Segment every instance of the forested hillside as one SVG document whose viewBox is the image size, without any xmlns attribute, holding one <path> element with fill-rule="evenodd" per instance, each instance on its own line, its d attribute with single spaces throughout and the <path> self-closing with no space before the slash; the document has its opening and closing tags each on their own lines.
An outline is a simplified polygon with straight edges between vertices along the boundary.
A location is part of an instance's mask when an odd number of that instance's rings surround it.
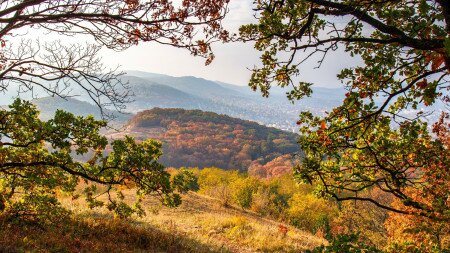
<svg viewBox="0 0 450 253">
<path fill-rule="evenodd" d="M 263 126 L 256 123 L 210 112 L 205 112 L 198 110 L 168 109 L 155 108 L 141 112 L 131 119 L 123 132 L 110 134 L 111 138 L 118 138 L 126 134 L 133 136 L 141 140 L 149 138 L 154 138 L 163 142 L 163 154 L 161 162 L 167 166 L 179 167 L 186 166 L 205 167 L 214 166 L 227 169 L 247 170 L 252 162 L 264 164 L 282 155 L 298 153 L 297 135 L 277 129 Z"/>
</svg>

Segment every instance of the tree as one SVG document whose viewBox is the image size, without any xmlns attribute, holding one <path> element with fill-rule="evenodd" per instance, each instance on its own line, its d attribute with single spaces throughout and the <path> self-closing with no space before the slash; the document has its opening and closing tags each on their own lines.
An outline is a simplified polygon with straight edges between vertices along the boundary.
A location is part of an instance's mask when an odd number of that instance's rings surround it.
<svg viewBox="0 0 450 253">
<path fill-rule="evenodd" d="M 426 217 L 415 217 L 412 215 L 404 215 L 397 213 L 391 213 L 386 222 L 389 238 L 394 244 L 401 246 L 408 246 L 403 252 L 410 252 L 413 247 L 428 252 L 450 252 L 450 223 L 445 219 L 431 220 Z M 437 210 L 445 215 L 448 215 L 450 203 L 450 198 L 444 198 L 448 193 L 450 187 L 449 174 L 449 167 L 445 165 L 450 164 L 448 153 L 442 153 L 435 162 L 428 167 L 423 168 L 423 177 L 429 184 L 422 188 L 418 189 L 411 187 L 405 190 L 418 202 L 424 203 L 428 208 Z M 449 148 L 450 142 L 450 132 L 448 126 L 444 124 L 444 117 L 441 117 L 439 121 L 434 124 L 433 131 L 437 138 Z M 400 207 L 404 204 L 397 199 L 393 204 L 394 207 Z M 414 214 L 413 207 L 407 207 L 410 212 Z M 402 252 L 397 248 L 395 252 Z"/>
<path fill-rule="evenodd" d="M 102 194 L 108 194 L 108 208 L 115 211 L 118 215 L 126 216 L 136 211 L 142 212 L 139 197 L 135 210 L 121 200 L 120 193 L 112 194 L 120 189 L 116 186 L 135 186 L 138 196 L 149 195 L 158 195 L 164 203 L 170 206 L 178 205 L 180 201 L 179 195 L 173 192 L 177 185 L 170 185 L 170 176 L 157 161 L 161 154 L 161 144 L 151 139 L 137 144 L 132 137 L 127 137 L 123 140 L 116 140 L 111 143 L 111 152 L 107 155 L 103 154 L 108 144 L 107 138 L 100 134 L 100 129 L 106 125 L 105 121 L 95 120 L 92 116 L 86 117 L 77 117 L 70 113 L 58 110 L 54 118 L 46 122 L 39 120 L 37 108 L 29 102 L 18 99 L 10 106 L 10 110 L 0 110 L 0 126 L 2 137 L 0 148 L 0 210 L 6 209 L 16 215 L 25 216 L 37 215 L 33 210 L 49 211 L 59 205 L 54 194 L 58 190 L 73 193 L 80 180 L 91 184 L 83 190 L 91 207 L 104 204 L 97 199 Z M 95 196 L 97 185 L 106 185 L 104 191 Z M 85 159 L 73 159 L 74 154 L 81 157 Z"/>
<path fill-rule="evenodd" d="M 429 111 L 438 108 L 448 112 L 448 107 L 438 105 L 441 101 L 449 104 L 450 36 L 450 5 L 448 1 L 438 0 L 389 1 L 321 0 L 293 0 L 273 1 L 263 0 L 256 3 L 258 23 L 242 26 L 240 30 L 241 40 L 256 41 L 255 48 L 263 52 L 261 58 L 262 66 L 254 69 L 249 85 L 255 90 L 260 89 L 264 96 L 268 96 L 271 85 L 293 86 L 287 95 L 292 101 L 312 94 L 311 83 L 304 82 L 294 83 L 294 77 L 300 73 L 299 66 L 312 57 L 319 57 L 318 67 L 326 60 L 326 56 L 339 48 L 343 49 L 351 56 L 360 58 L 363 63 L 357 67 L 342 69 L 338 77 L 348 91 L 341 105 L 322 116 L 303 111 L 298 122 L 302 134 L 300 145 L 305 154 L 302 164 L 296 168 L 297 176 L 305 181 L 317 183 L 320 193 L 341 200 L 364 200 L 396 213 L 411 214 L 437 220 L 449 221 L 449 190 L 432 192 L 430 189 L 448 189 L 450 176 L 449 145 L 430 131 L 429 121 L 438 121 L 436 115 Z M 395 206 L 379 202 L 375 199 L 358 194 L 371 188 L 378 188 L 401 202 Z M 440 124 L 443 129 L 449 129 L 448 116 L 443 116 Z M 417 195 L 426 196 L 422 200 Z"/>
<path fill-rule="evenodd" d="M 330 201 L 323 199 L 318 198 L 312 194 L 294 193 L 289 201 L 289 207 L 287 210 L 287 216 L 291 224 L 299 228 L 304 229 L 313 233 L 320 232 L 324 234 L 325 238 L 330 239 L 331 233 L 330 224 L 333 216 L 337 214 L 337 210 L 335 205 Z"/>
<path fill-rule="evenodd" d="M 439 221 L 431 220 L 425 217 L 419 217 L 395 213 L 390 213 L 388 218 L 385 223 L 385 226 L 387 230 L 388 239 L 392 249 L 391 252 L 413 252 L 413 249 L 418 252 L 450 252 L 450 224 L 445 221 Z M 401 205 L 400 201 L 396 201 L 392 204 L 395 206 Z M 427 200 L 421 199 L 423 201 Z"/>
<path fill-rule="evenodd" d="M 119 77 L 123 74 L 105 68 L 97 54 L 101 48 L 105 47 L 119 51 L 142 42 L 153 42 L 187 49 L 194 55 L 205 57 L 207 65 L 214 58 L 209 44 L 217 40 L 226 40 L 227 32 L 222 29 L 221 21 L 227 10 L 227 0 L 211 1 L 184 0 L 178 5 L 165 1 L 111 0 L 36 0 L 28 1 L 6 0 L 0 2 L 0 92 L 16 89 L 20 92 L 42 90 L 53 96 L 67 97 L 73 95 L 72 90 L 79 89 L 101 108 L 110 107 L 120 110 L 132 99 L 126 83 Z M 181 188 L 179 179 L 171 184 L 169 175 L 157 161 L 161 154 L 161 144 L 152 140 L 139 143 L 129 137 L 109 143 L 99 130 L 106 126 L 106 122 L 96 120 L 91 117 L 76 117 L 69 113 L 58 111 L 53 119 L 46 122 L 39 120 L 36 108 L 28 102 L 16 100 L 8 110 L 0 109 L 0 212 L 6 211 L 26 217 L 36 216 L 43 212 L 58 214 L 52 210 L 60 210 L 55 191 L 67 191 L 73 193 L 77 184 L 84 180 L 88 185 L 83 192 L 92 207 L 104 204 L 97 199 L 102 193 L 108 195 L 108 208 L 121 216 L 127 216 L 135 212 L 142 214 L 140 198 L 145 195 L 158 195 L 166 205 L 173 206 L 179 204 L 180 200 L 176 190 Z M 36 33 L 80 38 L 93 41 L 93 43 L 66 43 L 59 40 L 50 41 L 46 38 L 42 40 L 31 38 Z M 119 189 L 124 186 L 136 187 L 137 203 L 132 207 L 125 203 Z M 106 155 L 107 148 L 111 152 Z"/>
<path fill-rule="evenodd" d="M 357 234 L 361 240 L 368 244 L 383 248 L 387 243 L 388 234 L 385 226 L 386 220 L 389 215 L 387 210 L 380 208 L 376 208 L 372 203 L 365 201 L 349 201 L 347 202 L 340 203 L 338 216 L 333 221 L 332 231 L 334 235 L 341 234 Z M 377 202 L 388 204 L 392 202 L 390 199 L 386 198 L 390 195 L 377 189 L 373 189 L 375 190 L 364 193 L 363 197 L 370 197 L 377 200 Z M 397 214 L 400 216 L 405 216 L 402 214 Z"/>
<path fill-rule="evenodd" d="M 221 21 L 225 13 L 228 0 L 211 1 L 183 0 L 178 7 L 169 1 L 114 0 L 110 1 L 94 0 L 39 0 L 27 1 L 7 0 L 0 2 L 0 90 L 7 90 L 14 84 L 18 85 L 21 91 L 32 91 L 38 88 L 52 95 L 65 97 L 70 95 L 70 91 L 76 88 L 80 89 L 102 108 L 106 106 L 113 106 L 117 109 L 123 109 L 130 98 L 127 84 L 119 78 L 121 74 L 105 68 L 97 55 L 102 46 L 119 51 L 142 42 L 153 42 L 188 49 L 193 55 L 206 56 L 208 64 L 214 57 L 208 44 L 215 40 L 227 38 L 227 32 L 222 29 Z M 94 39 L 95 43 L 64 43 L 60 40 L 50 41 L 42 41 L 27 36 L 28 32 L 32 36 L 34 32 L 41 34 L 57 34 L 72 37 Z"/>
<path fill-rule="evenodd" d="M 230 183 L 230 187 L 232 196 L 235 203 L 240 207 L 244 209 L 248 209 L 252 206 L 253 196 L 254 194 L 258 189 L 260 183 L 259 182 L 256 178 L 248 177 L 249 176 L 244 176 L 236 179 Z"/>
</svg>

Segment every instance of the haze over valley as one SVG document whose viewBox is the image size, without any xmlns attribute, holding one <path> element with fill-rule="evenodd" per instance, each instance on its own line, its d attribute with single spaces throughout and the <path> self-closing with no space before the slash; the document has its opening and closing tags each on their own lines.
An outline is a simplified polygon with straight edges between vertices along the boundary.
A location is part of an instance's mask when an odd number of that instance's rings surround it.
<svg viewBox="0 0 450 253">
<path fill-rule="evenodd" d="M 141 111 L 157 107 L 162 108 L 171 108 L 194 109 L 213 112 L 256 122 L 268 126 L 296 133 L 296 122 L 300 111 L 307 110 L 320 115 L 331 108 L 338 105 L 344 96 L 345 90 L 338 88 L 314 88 L 313 96 L 293 103 L 286 98 L 286 92 L 290 90 L 277 87 L 272 87 L 269 98 L 263 98 L 260 91 L 252 91 L 250 87 L 236 85 L 189 76 L 180 77 L 137 71 L 128 71 L 121 79 L 128 84 L 132 95 L 132 102 L 126 104 L 125 114 L 116 113 L 111 110 L 106 110 L 105 114 L 112 114 L 116 121 L 124 123 L 133 115 Z M 101 117 L 99 109 L 75 84 L 72 88 L 71 97 L 63 99 L 56 97 L 47 97 L 46 93 L 38 89 L 34 89 L 33 101 L 41 111 L 42 118 L 47 119 L 59 108 L 69 111 L 77 115 L 87 115 L 91 114 L 98 118 Z M 17 94 L 11 88 L 9 92 L 0 95 L 2 104 L 9 104 Z M 21 97 L 32 98 L 30 93 L 24 93 Z"/>
</svg>

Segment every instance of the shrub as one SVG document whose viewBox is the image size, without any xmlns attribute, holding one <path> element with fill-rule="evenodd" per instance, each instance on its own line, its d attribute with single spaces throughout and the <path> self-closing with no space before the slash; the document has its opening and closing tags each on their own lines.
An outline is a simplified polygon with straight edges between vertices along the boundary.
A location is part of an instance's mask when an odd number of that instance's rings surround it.
<svg viewBox="0 0 450 253">
<path fill-rule="evenodd" d="M 230 183 L 230 186 L 232 193 L 234 203 L 238 205 L 242 208 L 247 209 L 251 207 L 254 193 L 258 188 L 259 183 L 257 179 L 252 178 L 248 177 L 241 177 Z"/>
<path fill-rule="evenodd" d="M 230 183 L 234 181 L 239 177 L 239 173 L 236 171 L 226 171 L 215 168 L 205 168 L 199 172 L 198 181 L 200 188 L 200 192 L 205 194 L 216 198 L 220 200 L 224 206 L 228 206 L 232 199 L 232 193 L 230 187 Z"/>
<path fill-rule="evenodd" d="M 270 216 L 276 218 L 283 218 L 285 211 L 288 206 L 288 202 L 289 196 L 279 193 L 279 185 L 267 184 L 261 184 L 256 191 L 253 196 L 253 200 L 251 210 L 266 216 Z"/>
<path fill-rule="evenodd" d="M 227 237 L 234 238 L 241 238 L 247 236 L 251 233 L 252 233 L 253 229 L 252 227 L 246 218 L 241 216 L 235 216 L 225 221 L 221 226 L 225 229 L 225 233 Z"/>
<path fill-rule="evenodd" d="M 320 229 L 328 237 L 331 233 L 329 224 L 331 219 L 336 215 L 337 211 L 333 204 L 329 201 L 322 199 L 317 198 L 314 194 L 307 194 L 297 193 L 292 196 L 289 202 L 289 207 L 287 213 L 290 223 L 299 228 L 308 230 L 313 233 L 317 233 Z"/>
<path fill-rule="evenodd" d="M 338 235 L 335 239 L 331 241 L 330 245 L 326 246 L 321 246 L 317 247 L 312 250 L 307 250 L 306 253 L 384 253 L 375 247 L 367 245 L 360 241 L 357 234 L 344 234 L 342 235 Z"/>
<path fill-rule="evenodd" d="M 172 178 L 172 181 L 174 185 L 175 185 L 178 192 L 185 193 L 189 191 L 197 191 L 199 190 L 198 177 L 194 175 L 194 173 L 185 168 L 181 168 L 181 169 L 175 172 Z"/>
</svg>

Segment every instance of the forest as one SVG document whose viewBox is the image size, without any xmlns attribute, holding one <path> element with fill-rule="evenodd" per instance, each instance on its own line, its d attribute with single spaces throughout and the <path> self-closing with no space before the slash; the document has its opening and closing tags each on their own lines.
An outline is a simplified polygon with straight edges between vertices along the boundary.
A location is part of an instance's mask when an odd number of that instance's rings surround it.
<svg viewBox="0 0 450 253">
<path fill-rule="evenodd" d="M 2 0 L 0 6 L 0 95 L 7 94 L 9 103 L 0 107 L 0 252 L 298 252 L 327 253 L 331 252 L 448 253 L 450 249 L 450 3 L 446 0 L 241 0 L 163 0 Z M 290 133 L 224 115 L 194 110 L 148 108 L 134 117 L 122 129 L 112 122 L 137 98 L 120 68 L 103 59 L 105 50 L 119 57 L 145 45 L 174 49 L 169 67 L 189 70 L 191 63 L 182 65 L 182 51 L 201 61 L 210 69 L 201 74 L 218 73 L 221 65 L 236 71 L 237 64 L 220 65 L 222 56 L 227 62 L 227 46 L 235 47 L 239 63 L 246 63 L 248 89 L 266 98 L 281 90 L 287 102 L 299 103 L 313 97 L 313 88 L 324 85 L 339 85 L 345 92 L 340 101 L 327 110 L 303 109 L 298 111 L 298 121 L 290 123 L 298 132 Z M 97 108 L 99 114 L 81 116 L 59 109 L 46 119 L 29 98 L 36 98 L 39 94 L 62 99 L 83 98 L 84 108 Z M 332 82 L 310 72 L 319 69 L 333 74 Z M 230 105 L 225 93 L 217 90 L 216 97 Z M 131 61 L 138 62 L 148 51 L 143 50 Z M 210 93 L 205 85 L 199 83 L 199 92 Z M 224 90 L 219 80 L 213 87 Z"/>
<path fill-rule="evenodd" d="M 281 156 L 286 155 L 284 160 L 293 160 L 295 155 L 300 156 L 299 148 L 297 142 L 299 135 L 260 125 L 256 123 L 213 113 L 198 110 L 166 109 L 156 108 L 141 112 L 129 120 L 125 130 L 118 135 L 129 135 L 142 140 L 152 138 L 162 142 L 164 153 L 160 160 L 165 165 L 171 167 L 217 167 L 225 169 L 238 169 L 246 172 L 250 165 L 265 164 Z M 112 136 L 117 139 L 117 134 Z"/>
</svg>

